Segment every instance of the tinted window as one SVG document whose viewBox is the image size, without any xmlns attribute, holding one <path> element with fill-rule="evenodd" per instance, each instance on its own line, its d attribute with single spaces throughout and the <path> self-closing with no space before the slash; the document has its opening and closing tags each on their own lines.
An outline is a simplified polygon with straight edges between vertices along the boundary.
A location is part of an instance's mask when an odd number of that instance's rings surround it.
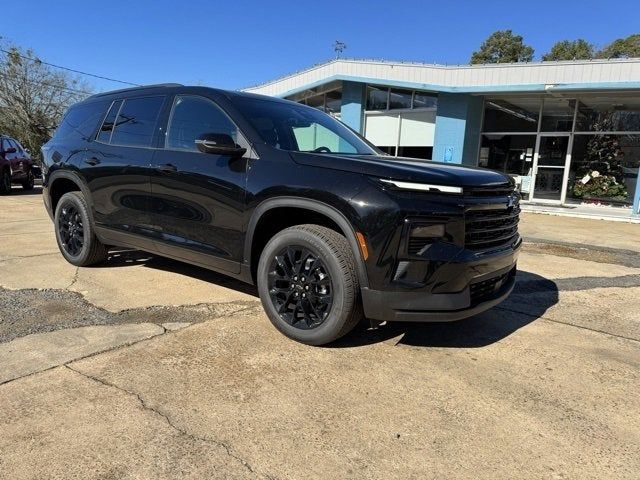
<svg viewBox="0 0 640 480">
<path fill-rule="evenodd" d="M 185 95 L 176 97 L 171 115 L 165 144 L 166 148 L 185 150 L 198 151 L 195 140 L 205 133 L 228 134 L 237 143 L 238 132 L 236 127 L 227 116 L 210 100 L 202 97 Z"/>
<path fill-rule="evenodd" d="M 120 108 L 122 104 L 122 100 L 117 100 L 119 101 L 114 101 L 98 133 L 97 140 L 104 143 L 109 143 L 115 120 Z"/>
<path fill-rule="evenodd" d="M 410 109 L 412 101 L 412 91 L 408 90 L 392 89 L 391 88 L 389 96 L 389 109 Z"/>
<path fill-rule="evenodd" d="M 112 144 L 128 146 L 150 147 L 152 143 L 155 127 L 164 99 L 163 96 L 132 99 L 126 99 L 117 118 L 114 131 L 112 132 L 111 141 Z"/>
<path fill-rule="evenodd" d="M 103 116 L 110 103 L 106 101 L 94 102 L 87 104 L 81 104 L 70 108 L 63 119 L 54 136 L 55 140 L 79 140 L 90 141 L 99 121 Z"/>
<path fill-rule="evenodd" d="M 413 108 L 437 108 L 437 95 L 428 94 L 416 91 L 414 95 L 413 104 Z"/>
<path fill-rule="evenodd" d="M 386 110 L 388 105 L 388 89 L 383 89 L 376 87 L 369 86 L 367 89 L 367 110 Z"/>
</svg>

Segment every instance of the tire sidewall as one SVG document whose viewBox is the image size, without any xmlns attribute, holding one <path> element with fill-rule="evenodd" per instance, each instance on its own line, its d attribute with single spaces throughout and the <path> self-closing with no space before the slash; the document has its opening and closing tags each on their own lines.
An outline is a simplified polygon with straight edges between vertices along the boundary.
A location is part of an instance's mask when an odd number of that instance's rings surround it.
<svg viewBox="0 0 640 480">
<path fill-rule="evenodd" d="M 82 196 L 79 192 L 73 192 L 63 195 L 57 204 L 54 219 L 54 226 L 56 239 L 60 252 L 68 262 L 74 265 L 79 266 L 83 265 L 86 261 L 90 253 L 91 246 L 90 242 L 94 241 L 93 228 L 89 217 L 87 208 Z M 83 225 L 84 239 L 82 250 L 79 255 L 75 256 L 70 255 L 63 247 L 59 229 L 59 219 L 62 209 L 66 205 L 71 205 L 75 207 L 81 216 Z"/>
<path fill-rule="evenodd" d="M 10 193 L 11 189 L 11 174 L 5 169 L 4 168 L 2 172 L 0 175 L 0 193 Z"/>
<path fill-rule="evenodd" d="M 345 290 L 347 287 L 343 273 L 337 258 L 333 255 L 328 245 L 320 238 L 305 230 L 284 230 L 272 238 L 265 247 L 260 258 L 257 274 L 258 291 L 264 308 L 270 320 L 277 329 L 287 336 L 304 343 L 315 345 L 327 343 L 336 338 L 351 313 L 345 310 L 345 305 L 347 298 Z M 329 271 L 332 283 L 333 301 L 329 315 L 321 325 L 313 329 L 307 330 L 295 328 L 284 321 L 277 312 L 269 294 L 269 290 L 267 278 L 273 257 L 286 246 L 300 246 L 308 249 L 321 258 Z"/>
</svg>

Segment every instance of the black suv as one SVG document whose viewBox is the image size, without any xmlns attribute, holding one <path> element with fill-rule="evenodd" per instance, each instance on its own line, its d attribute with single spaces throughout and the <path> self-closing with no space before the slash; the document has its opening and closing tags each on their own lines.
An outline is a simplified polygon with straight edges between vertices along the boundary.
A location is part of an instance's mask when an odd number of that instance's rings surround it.
<svg viewBox="0 0 640 480">
<path fill-rule="evenodd" d="M 328 343 L 347 333 L 365 316 L 375 323 L 386 321 L 448 321 L 462 319 L 492 307 L 507 297 L 514 286 L 516 260 L 521 242 L 518 232 L 519 198 L 509 177 L 489 170 L 387 156 L 337 120 L 313 108 L 280 99 L 235 92 L 170 84 L 131 89 L 96 95 L 70 108 L 53 138 L 43 147 L 45 204 L 55 223 L 56 238 L 63 256 L 73 265 L 86 266 L 105 260 L 110 246 L 131 247 L 199 265 L 256 285 L 268 317 L 281 332 L 298 341 L 316 345 Z"/>
</svg>

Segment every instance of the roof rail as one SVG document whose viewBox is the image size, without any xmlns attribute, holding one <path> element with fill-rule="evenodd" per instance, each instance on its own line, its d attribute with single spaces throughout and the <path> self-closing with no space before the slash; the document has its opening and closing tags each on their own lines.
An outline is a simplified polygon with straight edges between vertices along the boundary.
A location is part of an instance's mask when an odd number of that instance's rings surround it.
<svg viewBox="0 0 640 480">
<path fill-rule="evenodd" d="M 94 98 L 104 96 L 115 94 L 123 93 L 131 91 L 135 91 L 147 89 L 165 87 L 165 88 L 176 87 L 180 87 L 184 85 L 177 83 L 162 83 L 160 84 L 143 85 L 141 86 L 128 88 L 98 93 L 91 96 L 90 98 Z"/>
</svg>

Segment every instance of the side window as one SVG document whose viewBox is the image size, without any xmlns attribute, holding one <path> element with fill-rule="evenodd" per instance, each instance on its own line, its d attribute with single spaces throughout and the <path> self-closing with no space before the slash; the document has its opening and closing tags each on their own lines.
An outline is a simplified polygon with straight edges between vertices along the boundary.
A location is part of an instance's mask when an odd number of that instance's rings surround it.
<svg viewBox="0 0 640 480">
<path fill-rule="evenodd" d="M 87 104 L 81 104 L 70 108 L 64 117 L 53 137 L 57 140 L 79 140 L 90 141 L 98 123 L 103 116 L 108 106 L 108 102 L 103 101 L 101 102 L 94 102 Z"/>
<path fill-rule="evenodd" d="M 195 140 L 202 135 L 208 133 L 225 134 L 230 135 L 234 142 L 238 143 L 238 129 L 224 112 L 212 101 L 203 97 L 188 95 L 179 95 L 175 99 L 170 118 L 164 148 L 194 151 L 198 151 Z"/>
<path fill-rule="evenodd" d="M 113 102 L 106 116 L 98 133 L 97 137 L 97 141 L 104 143 L 109 143 L 110 141 L 116 117 L 119 111 L 122 104 L 122 100 L 118 100 Z"/>
<path fill-rule="evenodd" d="M 146 97 L 142 98 L 126 99 L 120 110 L 115 123 L 115 127 L 111 135 L 111 144 L 130 146 L 151 147 L 156 124 L 165 96 L 157 96 L 155 97 Z"/>
</svg>

